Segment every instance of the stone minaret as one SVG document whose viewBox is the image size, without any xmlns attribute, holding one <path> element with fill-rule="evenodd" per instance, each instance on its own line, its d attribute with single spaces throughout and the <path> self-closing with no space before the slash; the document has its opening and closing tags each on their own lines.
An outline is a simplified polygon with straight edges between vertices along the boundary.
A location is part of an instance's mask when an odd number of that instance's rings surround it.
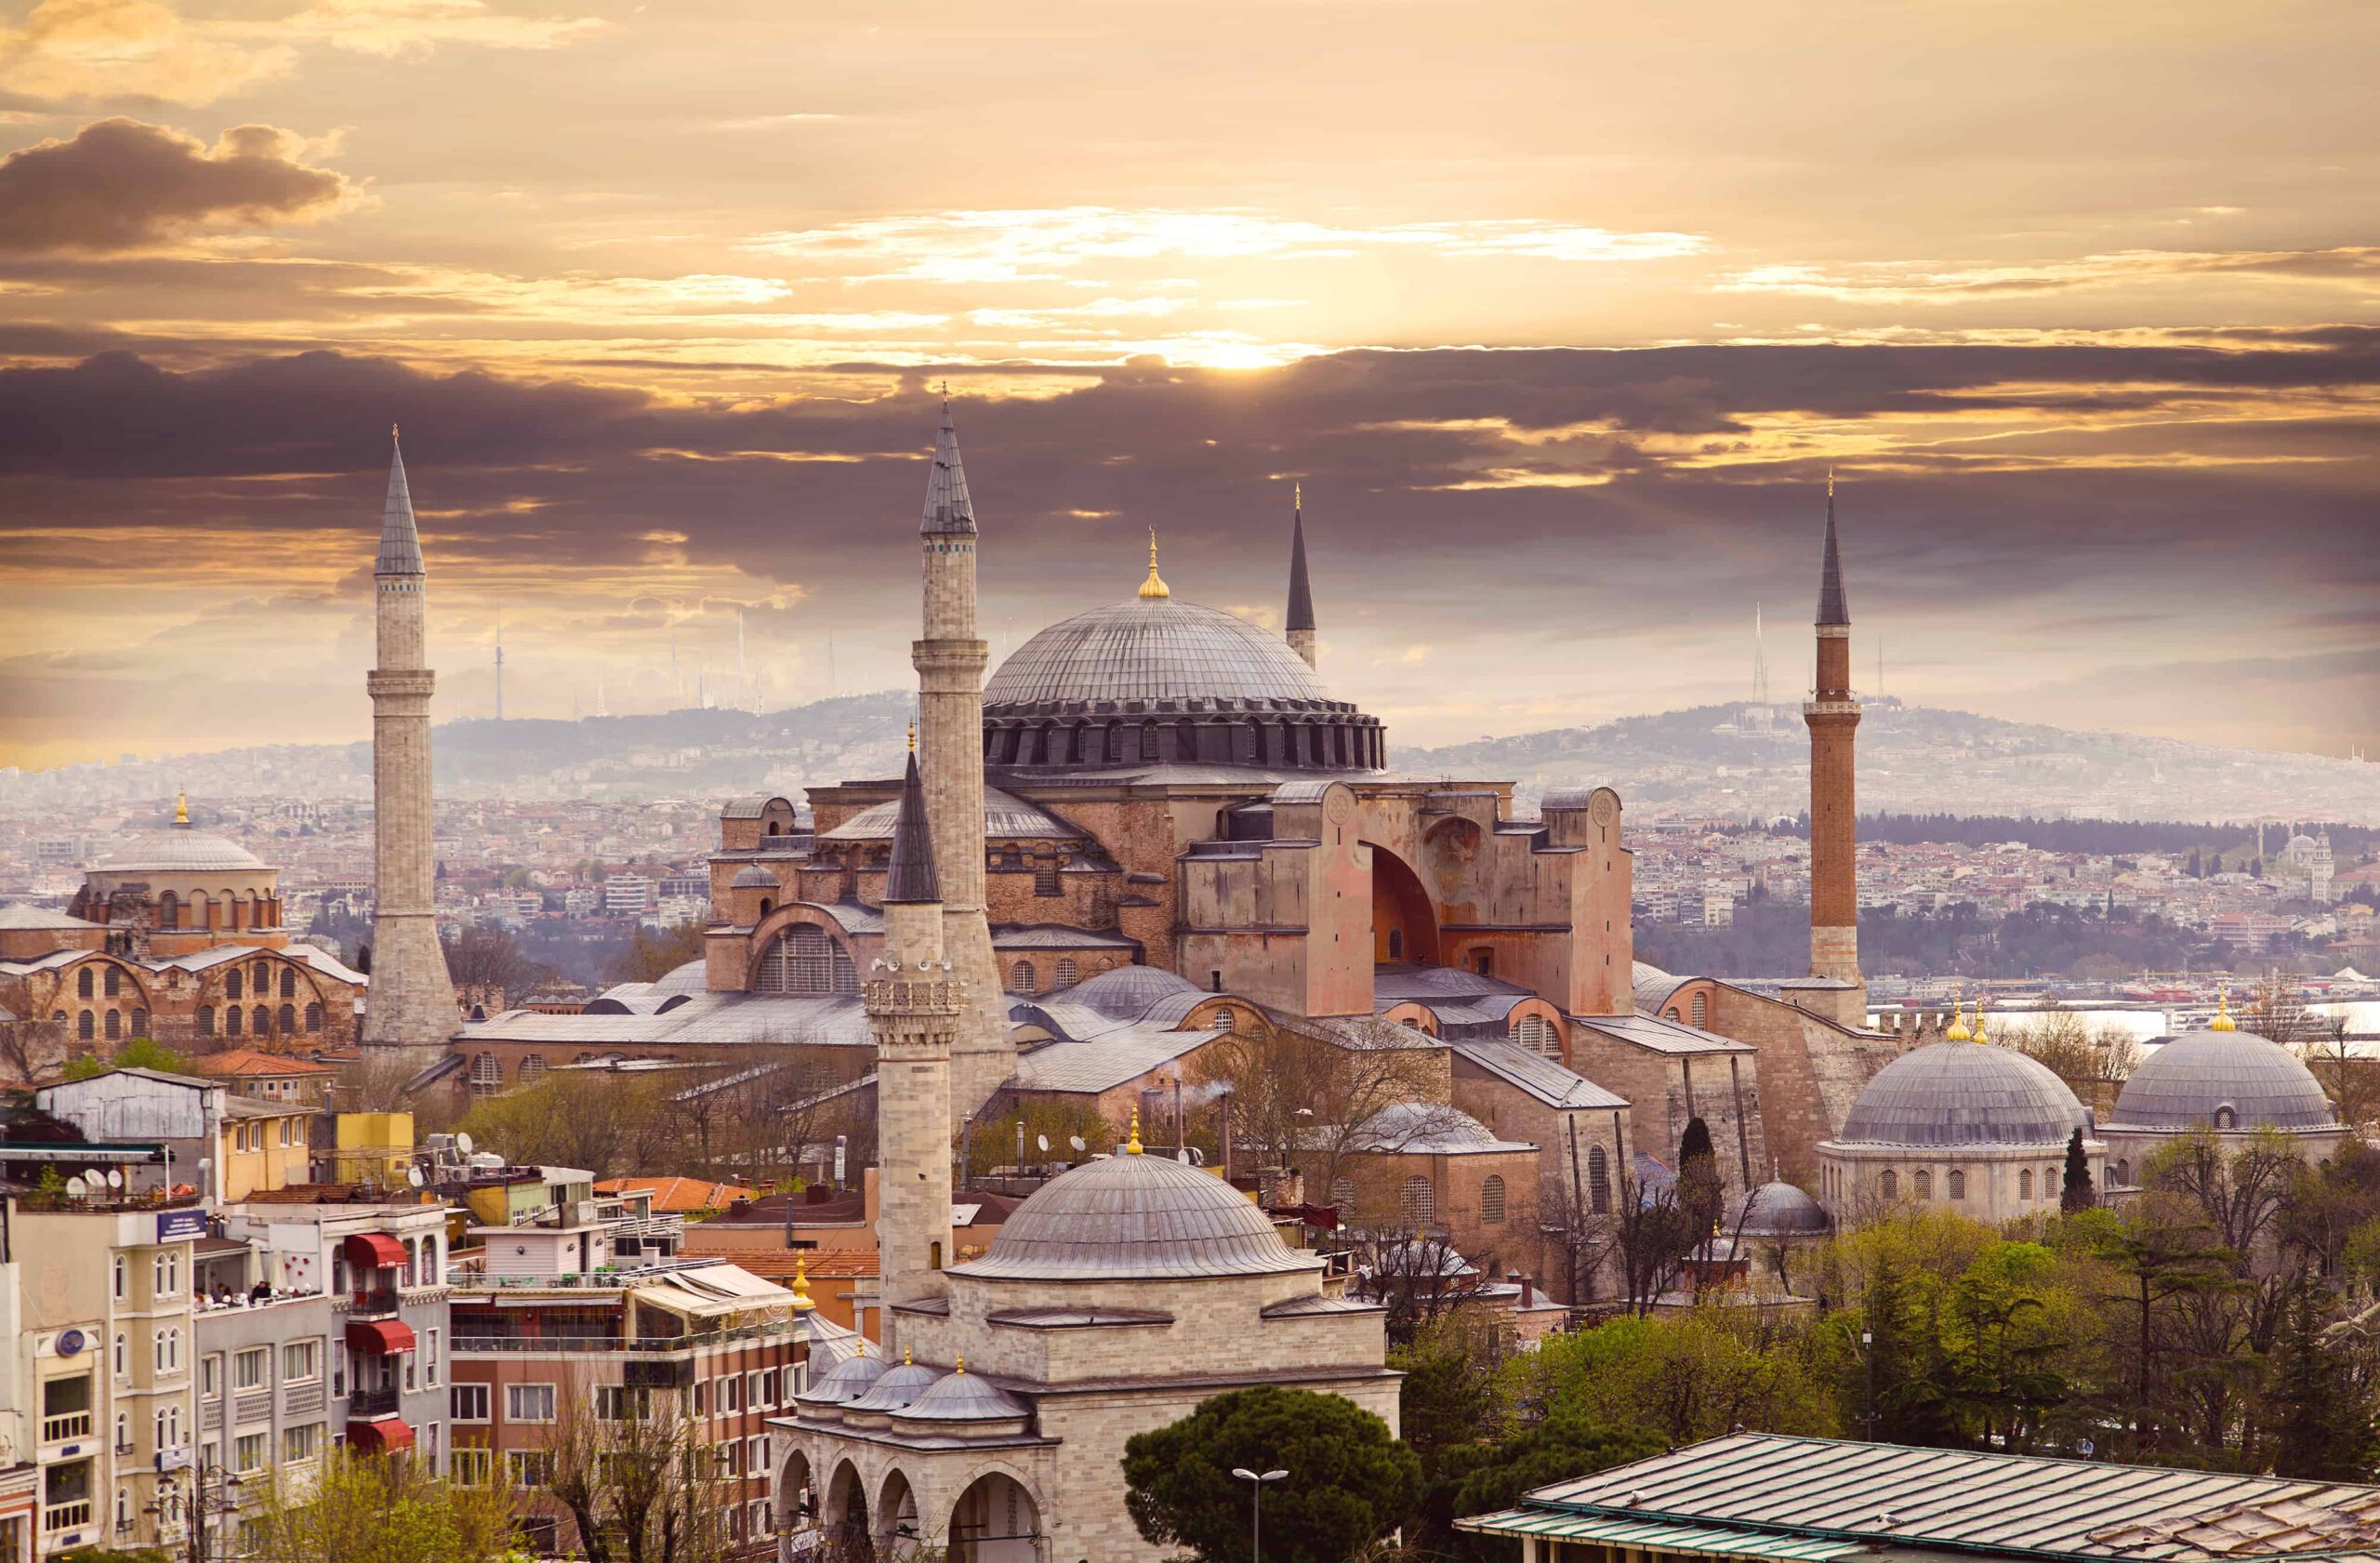
<svg viewBox="0 0 2380 1563">
<path fill-rule="evenodd" d="M 1311 669 L 1317 667 L 1316 629 L 1302 517 L 1302 483 L 1293 491 L 1293 519 L 1289 592 L 1285 627 L 1287 642 Z"/>
<path fill-rule="evenodd" d="M 1857 1017 L 1845 1024 L 1864 1024 L 1866 995 L 1858 958 L 1857 929 L 1855 734 L 1862 713 L 1849 684 L 1849 617 L 1842 578 L 1834 509 L 1833 478 L 1830 472 L 1821 584 L 1816 617 L 1816 676 L 1812 697 L 1804 708 L 1811 740 L 1810 852 L 1811 977 L 1857 987 L 1857 997 L 1845 996 L 1839 1009 Z"/>
<path fill-rule="evenodd" d="M 426 663 L 425 572 L 402 453 L 393 452 L 376 570 L 377 666 L 366 677 L 373 707 L 376 823 L 376 901 L 372 945 L 373 958 L 362 1039 L 364 1046 L 441 1048 L 458 1026 L 458 1009 L 435 924 L 430 702 L 435 677 Z"/>
<path fill-rule="evenodd" d="M 972 1115 L 1014 1071 L 1015 1054 L 985 916 L 982 688 L 988 650 L 978 635 L 975 546 L 978 533 L 949 407 L 945 398 L 921 522 L 923 565 L 922 637 L 913 644 L 913 665 L 919 677 L 919 750 L 936 859 L 941 866 L 943 947 L 969 998 L 952 1054 L 953 1100 L 959 1113 Z"/>
<path fill-rule="evenodd" d="M 864 987 L 864 1004 L 878 1048 L 879 1200 L 877 1229 L 880 1259 L 883 1344 L 893 1350 L 901 1328 L 895 1305 L 942 1294 L 951 1246 L 953 1044 L 968 1010 L 966 993 L 945 953 L 945 916 L 926 795 L 914 749 L 907 761 L 882 901 L 884 945 Z"/>
</svg>

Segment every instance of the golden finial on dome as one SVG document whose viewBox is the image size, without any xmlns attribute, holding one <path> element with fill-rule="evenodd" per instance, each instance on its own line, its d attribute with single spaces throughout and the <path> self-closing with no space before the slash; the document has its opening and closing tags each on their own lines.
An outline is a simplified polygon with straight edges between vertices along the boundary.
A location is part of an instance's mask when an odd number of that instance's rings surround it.
<svg viewBox="0 0 2380 1563">
<path fill-rule="evenodd" d="M 190 823 L 186 791 L 178 792 L 178 799 L 175 823 L 181 827 L 187 827 Z"/>
<path fill-rule="evenodd" d="M 816 1305 L 809 1294 L 806 1268 L 806 1255 L 798 1252 L 796 1271 L 791 1290 L 793 1298 L 792 1306 L 798 1311 L 807 1311 L 814 1309 Z"/>
<path fill-rule="evenodd" d="M 1944 1040 L 1968 1041 L 1973 1040 L 1973 1035 L 1966 1024 L 1964 1014 L 1963 990 L 1954 988 L 1954 1004 L 1953 1016 L 1950 1024 L 1944 1033 Z"/>
<path fill-rule="evenodd" d="M 903 1366 L 906 1367 L 912 1365 L 912 1349 L 905 1344 L 903 1358 Z"/>
<path fill-rule="evenodd" d="M 965 1371 L 963 1353 L 956 1357 L 954 1371 L 956 1373 L 963 1375 Z"/>
<path fill-rule="evenodd" d="M 1149 530 L 1149 570 L 1147 577 L 1140 587 L 1138 594 L 1143 600 L 1157 600 L 1170 598 L 1170 589 L 1158 574 L 1157 536 L 1153 525 Z"/>
<path fill-rule="evenodd" d="M 1974 1010 L 1973 1035 L 1971 1040 L 1979 1044 L 1989 1043 L 1984 1008 L 1984 996 L 1979 993 Z"/>
<path fill-rule="evenodd" d="M 2227 1032 L 2236 1031 L 2237 1027 L 2228 1011 L 2228 983 L 2219 985 L 2218 1013 L 2209 1024 L 2208 1030 Z"/>
<path fill-rule="evenodd" d="M 1131 1111 L 1128 1139 L 1125 1147 L 1128 1154 L 1136 1155 L 1144 1154 L 1144 1147 L 1140 1135 L 1140 1116 L 1138 1107 L 1136 1103 Z"/>
<path fill-rule="evenodd" d="M 908 722 L 907 733 L 907 742 L 908 751 L 914 755 L 916 748 L 917 723 L 913 717 Z"/>
</svg>

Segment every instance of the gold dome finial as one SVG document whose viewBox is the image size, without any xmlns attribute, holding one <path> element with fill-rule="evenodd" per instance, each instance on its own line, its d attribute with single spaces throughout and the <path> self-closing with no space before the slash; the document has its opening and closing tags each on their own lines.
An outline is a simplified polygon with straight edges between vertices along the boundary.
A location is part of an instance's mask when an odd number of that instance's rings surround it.
<svg viewBox="0 0 2380 1563">
<path fill-rule="evenodd" d="M 1834 498 L 1835 489 L 1835 472 L 1831 462 L 1829 469 L 1827 494 L 1830 499 Z"/>
<path fill-rule="evenodd" d="M 912 1349 L 905 1344 L 903 1358 L 903 1366 L 906 1367 L 912 1365 Z"/>
<path fill-rule="evenodd" d="M 1302 511 L 1302 480 L 1298 480 L 1293 483 L 1293 508 Z"/>
<path fill-rule="evenodd" d="M 1148 576 L 1139 589 L 1138 596 L 1144 600 L 1170 599 L 1170 589 L 1158 574 L 1157 536 L 1153 525 L 1149 530 L 1149 565 Z"/>
<path fill-rule="evenodd" d="M 1131 1110 L 1130 1128 L 1125 1148 L 1128 1154 L 1136 1155 L 1144 1154 L 1144 1147 L 1140 1135 L 1140 1113 L 1136 1103 Z"/>
<path fill-rule="evenodd" d="M 2229 1013 L 2228 1004 L 2228 983 L 2219 985 L 2218 1013 L 2209 1024 L 2208 1030 L 2227 1032 L 2236 1031 L 2237 1027 Z"/>
<path fill-rule="evenodd" d="M 917 723 L 913 717 L 908 722 L 907 733 L 907 741 L 908 752 L 914 754 L 916 750 Z"/>
<path fill-rule="evenodd" d="M 807 1311 L 814 1309 L 816 1305 L 809 1294 L 806 1268 L 806 1254 L 797 1253 L 797 1267 L 791 1290 L 793 1297 L 792 1306 L 798 1311 Z"/>
<path fill-rule="evenodd" d="M 1988 1043 L 1987 1024 L 1984 1010 L 1985 997 L 1979 993 L 1974 1008 L 1973 1033 L 1972 1040 L 1979 1044 Z"/>
<path fill-rule="evenodd" d="M 954 1371 L 956 1373 L 963 1375 L 965 1371 L 963 1353 L 956 1357 Z"/>
<path fill-rule="evenodd" d="M 1953 1016 L 1950 1024 L 1944 1033 L 1944 1040 L 1968 1041 L 1973 1040 L 1973 1035 L 1967 1026 L 1964 1016 L 1963 989 L 1954 988 L 1954 1004 Z"/>
<path fill-rule="evenodd" d="M 188 827 L 190 823 L 186 791 L 178 791 L 175 820 L 176 826 Z"/>
</svg>

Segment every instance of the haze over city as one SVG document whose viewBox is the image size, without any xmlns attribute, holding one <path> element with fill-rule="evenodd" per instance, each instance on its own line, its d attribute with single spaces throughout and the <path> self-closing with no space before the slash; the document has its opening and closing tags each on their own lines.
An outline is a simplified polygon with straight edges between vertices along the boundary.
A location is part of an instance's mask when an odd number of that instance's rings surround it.
<svg viewBox="0 0 2380 1563">
<path fill-rule="evenodd" d="M 1864 635 L 1857 679 L 1913 701 L 2025 720 L 2342 755 L 2375 741 L 2374 192 L 2369 7 L 1712 6 L 1684 33 L 1667 10 L 1413 5 L 1178 7 L 482 5 L 473 0 L 46 0 L 0 16 L 0 761 L 22 764 L 365 735 L 371 553 L 390 422 L 401 423 L 440 589 L 430 609 L 442 717 L 489 713 L 499 613 L 512 715 L 656 709 L 728 681 L 762 706 L 905 684 L 916 473 L 948 382 L 985 522 L 985 626 L 996 650 L 1136 582 L 1150 525 L 1182 594 L 1277 628 L 1291 487 L 1302 481 L 1333 684 L 1409 744 L 1447 744 L 1738 697 L 1749 690 L 1757 603 L 1782 699 L 1802 692 L 1816 529 L 1834 467 Z"/>
</svg>

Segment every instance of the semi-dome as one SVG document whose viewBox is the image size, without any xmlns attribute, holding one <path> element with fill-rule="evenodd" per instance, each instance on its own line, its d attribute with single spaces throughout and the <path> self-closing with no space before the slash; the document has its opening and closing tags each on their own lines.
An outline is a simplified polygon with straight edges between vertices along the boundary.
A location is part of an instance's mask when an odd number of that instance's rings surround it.
<svg viewBox="0 0 2380 1563">
<path fill-rule="evenodd" d="M 984 1257 L 951 1267 L 954 1276 L 1002 1279 L 1102 1281 L 1281 1274 L 1319 1268 L 1318 1257 L 1289 1249 L 1263 1212 L 1221 1179 L 1165 1157 L 1128 1153 L 1078 1166 L 1053 1179 L 1010 1213 Z"/>
<path fill-rule="evenodd" d="M 1751 1190 L 1737 1206 L 1733 1225 L 1747 1237 L 1786 1237 L 1827 1232 L 1831 1224 L 1821 1205 L 1810 1195 L 1797 1185 L 1776 1180 Z"/>
<path fill-rule="evenodd" d="M 268 866 L 235 842 L 210 833 L 181 828 L 150 832 L 138 837 L 100 862 L 99 868 L 110 873 L 184 871 L 261 870 Z"/>
<path fill-rule="evenodd" d="M 2133 1073 L 2122 1087 L 2109 1119 L 2112 1127 L 2162 1129 L 2217 1128 L 2300 1130 L 2337 1128 L 2338 1120 L 2328 1097 L 2307 1066 L 2281 1045 L 2249 1031 L 2209 1029 L 2189 1032 L 2160 1046 Z"/>
<path fill-rule="evenodd" d="M 1318 701 L 1329 699 L 1315 674 L 1286 641 L 1235 616 L 1170 597 L 1132 599 L 1075 616 L 1040 630 L 1003 662 L 984 688 L 985 704 L 1209 699 Z"/>
<path fill-rule="evenodd" d="M 2088 1115 L 2067 1084 L 2040 1062 L 2008 1048 L 1972 1041 L 1943 1041 L 1918 1049 L 1892 1061 L 1867 1083 L 1846 1116 L 1837 1143 L 1935 1147 L 1976 1146 L 2063 1146 L 2076 1128 L 2089 1128 Z"/>
</svg>

